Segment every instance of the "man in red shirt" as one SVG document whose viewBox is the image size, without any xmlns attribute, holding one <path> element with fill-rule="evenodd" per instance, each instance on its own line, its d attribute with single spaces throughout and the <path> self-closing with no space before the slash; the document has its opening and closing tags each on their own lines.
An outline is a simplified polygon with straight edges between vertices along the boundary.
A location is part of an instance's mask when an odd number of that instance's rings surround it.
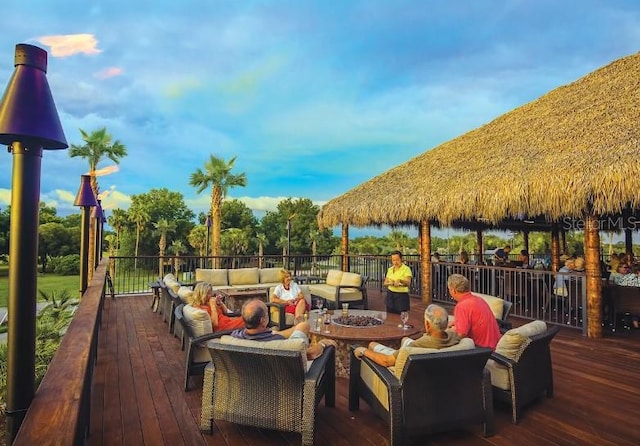
<svg viewBox="0 0 640 446">
<path fill-rule="evenodd" d="M 459 274 L 452 274 L 447 281 L 448 289 L 450 294 L 457 303 L 454 309 L 454 323 L 453 327 L 460 337 L 468 337 L 472 339 L 477 346 L 495 348 L 501 336 L 497 322 L 495 317 L 489 306 L 484 299 L 471 293 L 468 279 L 464 276 Z"/>
</svg>

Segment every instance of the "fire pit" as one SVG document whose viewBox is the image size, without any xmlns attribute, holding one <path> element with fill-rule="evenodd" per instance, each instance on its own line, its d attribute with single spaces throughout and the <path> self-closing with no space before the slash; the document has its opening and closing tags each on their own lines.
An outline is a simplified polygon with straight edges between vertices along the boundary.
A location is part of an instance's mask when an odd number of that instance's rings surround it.
<svg viewBox="0 0 640 446">
<path fill-rule="evenodd" d="M 357 328 L 361 327 L 362 328 L 373 327 L 382 325 L 384 323 L 381 319 L 374 317 L 370 316 L 358 315 L 351 315 L 347 316 L 340 316 L 333 319 L 333 323 L 339 325 L 352 327 Z"/>
</svg>

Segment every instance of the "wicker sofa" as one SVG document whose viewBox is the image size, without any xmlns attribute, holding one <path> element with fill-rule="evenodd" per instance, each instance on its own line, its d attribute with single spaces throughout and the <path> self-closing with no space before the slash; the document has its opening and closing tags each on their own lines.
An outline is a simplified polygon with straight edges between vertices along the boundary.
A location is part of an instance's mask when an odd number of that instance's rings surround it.
<svg viewBox="0 0 640 446">
<path fill-rule="evenodd" d="M 218 269 L 207 269 L 197 268 L 195 274 L 195 281 L 198 282 L 204 281 L 210 283 L 214 290 L 220 289 L 237 288 L 241 289 L 252 288 L 268 288 L 280 284 L 280 275 L 281 268 L 263 268 L 251 267 L 247 268 L 228 269 L 224 268 Z"/>
</svg>

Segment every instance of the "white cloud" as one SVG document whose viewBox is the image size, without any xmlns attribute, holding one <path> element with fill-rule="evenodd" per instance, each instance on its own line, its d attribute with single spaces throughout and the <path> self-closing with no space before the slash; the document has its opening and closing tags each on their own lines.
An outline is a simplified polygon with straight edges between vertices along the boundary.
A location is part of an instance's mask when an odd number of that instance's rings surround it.
<svg viewBox="0 0 640 446">
<path fill-rule="evenodd" d="M 9 206 L 11 202 L 11 191 L 10 189 L 6 189 L 0 188 L 0 204 L 7 206 Z"/>
<path fill-rule="evenodd" d="M 97 47 L 98 41 L 93 34 L 71 34 L 69 35 L 54 35 L 42 36 L 37 38 L 38 42 L 48 46 L 51 48 L 51 55 L 54 57 L 66 57 L 81 53 L 83 54 L 92 55 L 102 52 Z"/>
</svg>

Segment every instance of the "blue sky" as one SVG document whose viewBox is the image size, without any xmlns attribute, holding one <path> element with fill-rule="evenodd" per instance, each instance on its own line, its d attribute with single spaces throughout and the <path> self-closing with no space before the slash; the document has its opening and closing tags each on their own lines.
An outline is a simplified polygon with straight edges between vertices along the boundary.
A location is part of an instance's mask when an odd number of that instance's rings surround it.
<svg viewBox="0 0 640 446">
<path fill-rule="evenodd" d="M 640 47 L 640 5 L 635 1 L 471 1 L 221 1 L 23 0 L 3 6 L 3 31 L 0 37 L 0 88 L 4 91 L 12 72 L 15 43 L 35 44 L 49 52 L 48 78 L 68 143 L 82 144 L 79 129 L 91 131 L 103 126 L 128 148 L 118 172 L 98 178 L 106 209 L 128 208 L 131 195 L 163 187 L 183 193 L 187 205 L 197 213 L 209 208 L 209 193 L 198 194 L 188 183 L 190 174 L 213 154 L 228 159 L 237 155 L 236 172 L 246 172 L 248 187 L 232 189 L 228 197 L 242 200 L 260 216 L 285 197 L 308 198 L 320 205 L 381 173 L 618 58 L 637 52 Z M 78 211 L 71 205 L 87 162 L 69 157 L 67 151 L 45 151 L 42 161 L 41 200 L 57 207 L 60 215 Z M 12 158 L 6 151 L 0 166 L 0 208 L 10 202 Z M 111 165 L 108 159 L 98 167 Z"/>
</svg>

